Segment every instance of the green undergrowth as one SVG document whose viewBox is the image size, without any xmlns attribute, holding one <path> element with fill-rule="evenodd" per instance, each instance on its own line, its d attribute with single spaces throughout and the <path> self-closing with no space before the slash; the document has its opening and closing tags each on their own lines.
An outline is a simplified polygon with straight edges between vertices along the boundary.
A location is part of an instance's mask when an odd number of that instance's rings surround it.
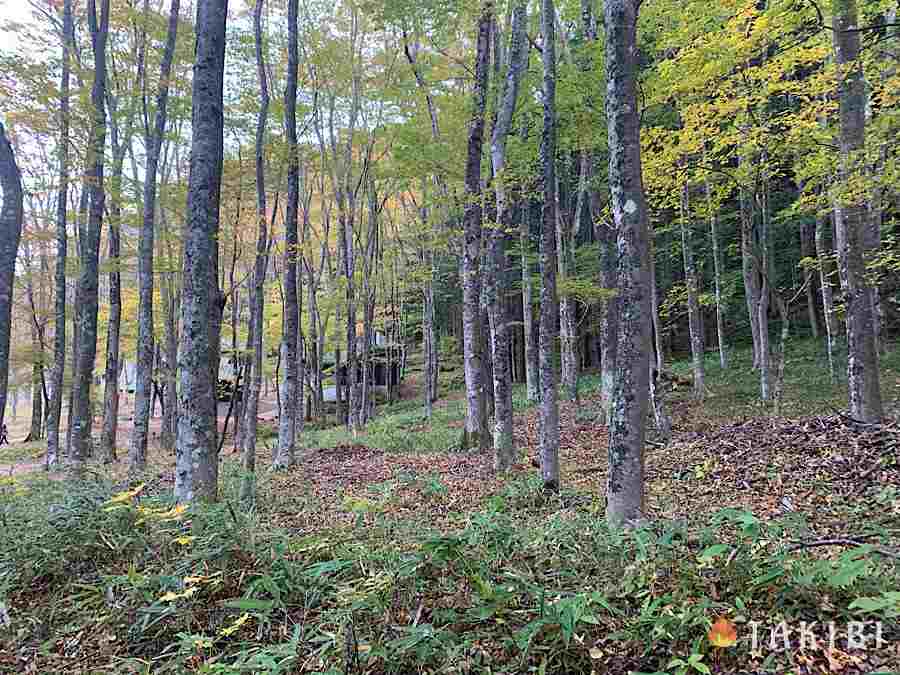
<svg viewBox="0 0 900 675">
<path fill-rule="evenodd" d="M 900 573 L 894 561 L 878 554 L 879 538 L 820 558 L 788 544 L 809 534 L 802 516 L 764 522 L 745 510 L 725 509 L 699 524 L 659 522 L 631 532 L 608 529 L 599 502 L 570 493 L 547 497 L 535 478 L 518 478 L 493 495 L 454 532 L 439 534 L 424 526 L 376 516 L 336 530 L 324 525 L 314 534 L 296 535 L 269 521 L 269 509 L 238 509 L 235 498 L 239 475 L 226 475 L 222 503 L 181 511 L 151 486 L 133 495 L 103 483 L 76 485 L 35 481 L 5 486 L 0 551 L 0 597 L 6 617 L 0 632 L 0 672 L 22 672 L 29 662 L 40 673 L 69 672 L 76 662 L 89 672 L 204 673 L 445 673 L 734 672 L 751 665 L 763 672 L 783 672 L 797 661 L 795 652 L 750 653 L 750 623 L 882 621 L 884 639 L 900 640 Z M 716 618 L 727 617 L 738 629 L 737 645 L 717 651 L 706 636 Z"/>
<path fill-rule="evenodd" d="M 788 341 L 781 414 L 788 417 L 816 414 L 828 414 L 847 409 L 846 346 L 840 343 L 835 347 L 834 368 L 835 378 L 831 377 L 824 340 L 798 339 Z M 748 345 L 727 351 L 728 367 L 722 370 L 717 351 L 708 351 L 704 361 L 708 394 L 703 403 L 704 413 L 711 417 L 748 417 L 774 413 L 774 403 L 761 403 L 759 371 L 752 368 L 752 350 Z M 889 344 L 887 351 L 880 357 L 879 368 L 886 413 L 896 416 L 900 411 L 900 390 L 897 385 L 900 374 L 900 344 Z M 691 364 L 688 354 L 683 360 L 674 361 L 668 368 L 679 375 L 690 376 Z M 690 392 L 683 387 L 673 398 L 689 398 Z"/>
<path fill-rule="evenodd" d="M 46 447 L 44 442 L 40 441 L 26 443 L 11 443 L 0 447 L 0 464 L 10 464 L 24 462 L 38 462 L 42 460 Z"/>
</svg>

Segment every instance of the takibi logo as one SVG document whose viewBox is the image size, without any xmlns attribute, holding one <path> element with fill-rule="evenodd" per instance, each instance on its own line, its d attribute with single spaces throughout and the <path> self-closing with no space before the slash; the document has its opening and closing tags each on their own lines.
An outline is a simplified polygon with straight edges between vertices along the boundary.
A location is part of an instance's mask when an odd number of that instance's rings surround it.
<svg viewBox="0 0 900 675">
<path fill-rule="evenodd" d="M 871 647 L 878 649 L 888 644 L 884 638 L 882 621 L 851 621 L 841 628 L 831 621 L 821 625 L 815 622 L 800 622 L 799 627 L 791 626 L 784 621 L 768 627 L 768 641 L 760 634 L 761 622 L 751 621 L 747 624 L 751 629 L 749 637 L 751 652 L 760 653 L 765 646 L 770 650 L 789 650 L 797 647 L 801 651 L 818 648 L 820 644 L 834 650 L 839 641 L 845 644 L 848 649 L 867 649 Z M 739 641 L 735 624 L 726 617 L 719 617 L 712 625 L 706 636 L 713 647 L 721 649 L 732 647 Z"/>
</svg>

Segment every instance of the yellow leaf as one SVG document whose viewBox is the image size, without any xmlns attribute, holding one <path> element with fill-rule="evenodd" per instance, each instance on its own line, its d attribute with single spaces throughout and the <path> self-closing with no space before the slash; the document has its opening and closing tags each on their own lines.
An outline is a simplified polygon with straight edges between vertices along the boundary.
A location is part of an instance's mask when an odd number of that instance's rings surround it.
<svg viewBox="0 0 900 675">
<path fill-rule="evenodd" d="M 180 545 L 185 546 L 190 544 L 197 538 L 193 536 L 182 536 L 175 539 L 174 542 Z"/>
<path fill-rule="evenodd" d="M 142 483 L 132 490 L 118 493 L 105 503 L 109 505 L 126 503 L 142 493 L 146 485 Z"/>
<path fill-rule="evenodd" d="M 250 617 L 249 613 L 244 613 L 232 624 L 225 628 L 221 629 L 220 633 L 224 636 L 229 636 L 236 632 L 247 622 Z"/>
<path fill-rule="evenodd" d="M 726 618 L 720 617 L 712 626 L 708 634 L 708 639 L 713 646 L 719 648 L 726 648 L 735 644 L 737 640 L 737 636 L 735 626 Z"/>
</svg>

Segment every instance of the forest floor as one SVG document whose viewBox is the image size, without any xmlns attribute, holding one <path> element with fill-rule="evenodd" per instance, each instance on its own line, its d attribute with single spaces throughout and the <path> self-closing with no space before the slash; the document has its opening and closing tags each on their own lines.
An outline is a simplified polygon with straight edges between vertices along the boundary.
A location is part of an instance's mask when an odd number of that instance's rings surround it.
<svg viewBox="0 0 900 675">
<path fill-rule="evenodd" d="M 170 508 L 174 458 L 154 448 L 144 488 L 136 495 L 125 494 L 124 464 L 91 467 L 91 485 L 76 489 L 35 476 L 9 476 L 0 488 L 2 527 L 28 543 L 0 550 L 0 672 L 362 672 L 749 673 L 900 673 L 900 348 L 882 360 L 882 384 L 891 422 L 877 426 L 860 424 L 844 414 L 846 389 L 830 379 L 816 344 L 797 342 L 789 357 L 780 414 L 758 401 L 756 376 L 743 349 L 734 352 L 726 372 L 708 355 L 706 400 L 697 402 L 684 382 L 688 364 L 676 363 L 665 395 L 675 425 L 670 443 L 653 443 L 646 456 L 648 526 L 629 536 L 603 524 L 607 437 L 601 418 L 598 377 L 583 375 L 578 402 L 561 401 L 562 492 L 547 496 L 531 463 L 537 447 L 537 409 L 515 388 L 516 440 L 522 459 L 508 477 L 494 475 L 491 455 L 457 451 L 464 405 L 458 390 L 460 371 L 449 371 L 431 421 L 423 418 L 420 399 L 403 400 L 384 410 L 356 437 L 337 427 L 305 430 L 296 468 L 284 473 L 259 472 L 255 508 L 238 508 L 239 463 L 227 444 L 221 471 L 222 504 L 182 516 Z M 870 634 L 879 624 L 884 644 L 853 645 L 845 633 L 850 620 L 869 621 Z M 706 634 L 716 617 L 727 617 L 738 632 L 737 644 L 716 648 Z M 800 621 L 818 622 L 817 646 L 798 648 Z M 263 430 L 258 467 L 271 462 L 272 430 Z M 754 650 L 749 626 L 755 620 L 762 637 Z M 782 620 L 795 632 L 770 638 Z M 837 640 L 829 643 L 828 621 L 836 625 Z"/>
</svg>

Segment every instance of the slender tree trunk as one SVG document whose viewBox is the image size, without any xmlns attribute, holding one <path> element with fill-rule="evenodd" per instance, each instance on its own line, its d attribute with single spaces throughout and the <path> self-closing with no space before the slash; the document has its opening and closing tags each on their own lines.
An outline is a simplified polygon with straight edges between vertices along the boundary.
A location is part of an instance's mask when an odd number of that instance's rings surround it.
<svg viewBox="0 0 900 675">
<path fill-rule="evenodd" d="M 484 403 L 483 360 L 480 314 L 481 291 L 480 264 L 482 241 L 481 166 L 484 135 L 490 47 L 490 37 L 494 6 L 492 0 L 485 0 L 482 4 L 478 26 L 473 103 L 469 125 L 467 157 L 465 175 L 464 249 L 461 270 L 463 294 L 463 335 L 467 409 L 465 431 L 461 447 L 487 449 L 487 430 L 482 427 L 485 416 Z"/>
<path fill-rule="evenodd" d="M 651 371 L 656 370 L 657 376 L 663 372 L 664 358 L 662 339 L 662 331 L 659 313 L 658 290 L 655 268 L 655 258 L 652 235 L 650 243 L 649 265 L 651 278 L 651 319 L 654 342 L 654 347 L 655 359 L 651 359 Z M 659 401 L 663 400 L 661 391 L 659 395 Z M 657 403 L 654 399 L 654 409 Z M 655 376 L 651 372 L 651 378 Z M 651 394 L 655 393 L 651 390 Z"/>
<path fill-rule="evenodd" d="M 768 402 L 771 398 L 771 351 L 768 318 L 770 294 L 776 289 L 771 288 L 774 282 L 771 273 L 769 238 L 769 222 L 768 205 L 765 195 L 766 188 L 764 183 L 762 194 L 757 188 L 756 193 L 761 202 L 759 210 L 760 216 L 759 240 L 758 251 L 754 252 L 760 273 L 761 285 L 757 305 L 757 318 L 759 329 L 759 362 L 761 399 Z"/>
<path fill-rule="evenodd" d="M 853 417 L 868 423 L 879 423 L 883 416 L 874 323 L 873 295 L 866 276 L 864 255 L 867 242 L 867 207 L 858 197 L 837 193 L 834 197 L 839 264 L 847 280 L 846 298 L 847 310 L 849 408 Z M 843 184 L 842 191 L 846 191 L 848 182 L 865 170 L 865 99 L 857 11 L 856 0 L 832 0 L 834 50 L 838 71 L 840 134 L 840 175 Z"/>
<path fill-rule="evenodd" d="M 693 388 L 694 397 L 700 401 L 704 397 L 705 389 L 705 378 L 704 359 L 705 355 L 704 334 L 699 297 L 700 290 L 697 269 L 694 258 L 693 245 L 693 225 L 690 213 L 690 186 L 686 181 L 682 192 L 681 217 L 680 221 L 684 267 L 687 290 L 687 299 L 691 348 L 692 356 Z"/>
<path fill-rule="evenodd" d="M 109 314 L 107 326 L 107 351 L 104 387 L 104 410 L 103 425 L 100 444 L 100 456 L 106 464 L 117 460 L 116 450 L 119 409 L 119 366 L 121 313 L 120 244 L 120 233 L 119 229 L 121 220 L 120 195 L 121 183 L 121 162 L 113 170 L 113 203 L 110 209 L 110 223 L 108 239 L 108 255 L 111 268 L 109 275 Z"/>
<path fill-rule="evenodd" d="M 618 332 L 620 308 L 618 273 L 617 231 L 615 222 L 598 222 L 596 227 L 600 253 L 600 286 L 609 293 L 600 322 L 601 390 L 602 409 L 607 423 L 610 415 L 614 389 L 618 343 Z"/>
<path fill-rule="evenodd" d="M 541 269 L 542 279 L 540 321 L 539 363 L 540 381 L 540 447 L 541 473 L 545 490 L 558 491 L 560 484 L 559 451 L 559 419 L 557 378 L 555 361 L 559 314 L 556 277 L 558 266 L 556 244 L 557 219 L 556 166 L 557 123 L 555 106 L 556 82 L 555 10 L 553 0 L 541 0 L 542 59 L 543 63 L 543 125 L 540 152 L 543 198 L 541 240 Z"/>
<path fill-rule="evenodd" d="M 530 208 L 527 203 L 523 208 L 523 214 L 520 225 L 521 270 L 522 280 L 523 334 L 527 401 L 534 403 L 540 400 L 539 372 L 538 363 L 538 346 L 534 330 L 533 284 L 528 254 L 530 246 Z"/>
<path fill-rule="evenodd" d="M 69 172 L 70 77 L 71 51 L 74 40 L 74 25 L 72 13 L 72 0 L 63 0 L 63 43 L 59 122 L 60 126 L 59 154 L 60 174 L 57 196 L 56 235 L 56 258 L 54 280 L 55 291 L 54 332 L 54 364 L 51 373 L 51 394 L 47 422 L 47 452 L 44 467 L 49 470 L 60 464 L 59 434 L 66 355 L 66 317 L 67 299 L 66 268 L 68 244 L 67 223 Z"/>
<path fill-rule="evenodd" d="M 79 306 L 78 347 L 75 357 L 75 374 L 73 384 L 73 414 L 72 445 L 70 459 L 72 476 L 80 477 L 83 471 L 85 459 L 91 454 L 93 413 L 91 391 L 96 353 L 98 313 L 99 251 L 105 204 L 104 173 L 104 153 L 106 133 L 106 47 L 108 32 L 109 0 L 101 0 L 100 18 L 98 23 L 95 0 L 88 0 L 87 13 L 93 51 L 95 75 L 91 93 L 92 111 L 93 115 L 88 156 L 89 210 L 86 237 L 81 250 L 82 256 L 76 300 Z"/>
<path fill-rule="evenodd" d="M 561 371 L 561 384 L 564 395 L 569 401 L 576 401 L 578 397 L 577 389 L 578 383 L 578 357 L 576 321 L 576 306 L 574 300 L 567 294 L 560 297 L 559 304 L 560 353 Z M 573 224 L 563 217 L 559 202 L 559 177 L 557 176 L 556 197 L 557 201 L 556 234 L 557 240 L 558 276 L 564 283 L 574 262 L 574 241 L 572 237 Z M 582 175 L 579 180 L 579 194 L 584 179 Z M 580 209 L 576 209 L 576 220 L 580 215 Z"/>
<path fill-rule="evenodd" d="M 258 232 L 251 304 L 251 329 L 253 349 L 249 387 L 244 411 L 245 419 L 245 431 L 242 458 L 243 476 L 240 495 L 242 501 L 251 502 L 255 499 L 255 474 L 258 406 L 263 376 L 263 344 L 265 299 L 265 281 L 268 264 L 267 256 L 268 244 L 265 169 L 265 156 L 266 131 L 269 103 L 268 80 L 263 51 L 262 14 L 264 0 L 257 0 L 254 13 L 255 52 L 260 89 L 260 108 L 257 120 L 255 158 Z"/>
<path fill-rule="evenodd" d="M 434 375 L 433 371 L 434 363 L 433 353 L 436 347 L 434 329 L 434 291 L 432 255 L 430 251 L 424 251 L 423 260 L 427 266 L 429 276 L 423 291 L 423 341 L 424 363 L 425 396 L 424 409 L 426 419 L 431 419 L 433 411 L 434 395 Z"/>
<path fill-rule="evenodd" d="M 292 466 L 296 460 L 294 456 L 299 383 L 298 370 L 298 350 L 299 316 L 297 278 L 299 193 L 300 185 L 296 111 L 297 83 L 299 63 L 297 26 L 298 18 L 298 0 L 288 0 L 288 58 L 284 116 L 288 148 L 287 199 L 285 218 L 284 282 L 285 292 L 283 319 L 283 335 L 285 366 L 285 377 L 280 411 L 278 444 L 274 459 L 274 467 L 283 468 Z"/>
<path fill-rule="evenodd" d="M 8 385 L 12 316 L 12 309 L 15 269 L 24 218 L 24 204 L 21 174 L 17 165 L 13 149 L 1 122 L 0 124 L 0 190 L 2 190 L 2 210 L 0 210 L 0 424 L 2 424 L 6 406 Z"/>
<path fill-rule="evenodd" d="M 723 370 L 727 369 L 727 354 L 728 348 L 726 343 L 724 321 L 725 309 L 722 297 L 722 274 L 724 265 L 720 248 L 718 229 L 718 218 L 713 206 L 710 181 L 707 176 L 705 183 L 706 200 L 710 229 L 710 235 L 713 257 L 716 316 L 717 337 L 720 365 Z"/>
<path fill-rule="evenodd" d="M 819 275 L 819 281 L 823 305 L 826 343 L 826 349 L 830 375 L 833 382 L 836 378 L 834 358 L 835 341 L 839 332 L 837 319 L 835 313 L 833 296 L 832 279 L 834 272 L 832 256 L 833 252 L 826 244 L 826 228 L 830 229 L 830 214 L 818 213 L 816 217 L 815 236 L 815 244 Z"/>
<path fill-rule="evenodd" d="M 37 441 L 42 438 L 43 422 L 43 399 L 41 391 L 42 368 L 40 360 L 41 356 L 40 348 L 37 339 L 35 330 L 32 327 L 32 342 L 35 354 L 35 359 L 32 365 L 31 390 L 32 400 L 30 430 L 28 436 L 29 441 Z"/>
<path fill-rule="evenodd" d="M 611 407 L 606 517 L 612 525 L 631 524 L 644 518 L 644 446 L 649 397 L 650 310 L 649 232 L 648 217 L 642 181 L 636 73 L 637 66 L 636 29 L 639 0 L 606 0 L 605 8 L 608 140 L 610 150 L 609 179 L 613 215 L 618 235 L 618 278 L 621 304 L 616 362 L 616 374 Z"/>
<path fill-rule="evenodd" d="M 153 278 L 157 177 L 159 158 L 166 127 L 168 92 L 177 33 L 180 0 L 172 0 L 166 41 L 160 69 L 160 82 L 156 100 L 156 108 L 153 130 L 145 126 L 146 165 L 143 200 L 143 216 L 138 245 L 138 282 L 139 294 L 134 423 L 129 450 L 129 474 L 136 475 L 145 469 L 152 391 L 152 368 L 154 348 L 154 328 L 153 308 L 154 282 Z"/>
<path fill-rule="evenodd" d="M 223 86 L 227 0 L 198 0 L 196 27 L 197 33 L 193 74 L 191 155 L 184 251 L 184 277 L 179 358 L 180 384 L 176 463 L 175 496 L 178 501 L 187 502 L 197 499 L 215 500 L 217 496 L 217 409 L 214 370 L 218 368 L 218 326 L 212 325 L 217 314 L 221 318 L 221 306 L 218 291 L 218 266 L 217 243 L 223 156 Z"/>
<path fill-rule="evenodd" d="M 817 297 L 816 278 L 812 268 L 808 265 L 803 265 L 803 276 L 806 293 L 806 305 L 811 334 L 814 340 L 818 341 L 820 334 L 817 306 Z M 814 243 L 815 231 L 815 226 L 807 221 L 800 224 L 800 254 L 802 259 L 806 260 L 815 256 L 815 247 Z"/>
<path fill-rule="evenodd" d="M 493 130 L 491 142 L 491 155 L 496 195 L 496 225 L 490 234 L 488 260 L 490 267 L 486 276 L 488 285 L 488 307 L 490 326 L 494 400 L 494 425 L 493 440 L 495 470 L 506 471 L 514 465 L 517 459 L 513 444 L 512 386 L 510 372 L 510 342 L 509 325 L 506 307 L 506 231 L 509 224 L 509 215 L 504 172 L 506 160 L 506 143 L 511 129 L 521 78 L 527 64 L 527 4 L 520 1 L 513 11 L 507 74 L 502 86 L 499 108 Z"/>
<path fill-rule="evenodd" d="M 761 330 L 759 320 L 758 309 L 760 298 L 760 275 L 757 261 L 756 240 L 754 221 L 753 197 L 745 185 L 741 185 L 739 199 L 740 206 L 742 271 L 746 301 L 753 345 L 753 368 L 761 368 L 761 350 L 760 346 Z M 742 165 L 748 162 L 747 158 L 742 153 L 738 159 Z"/>
</svg>

